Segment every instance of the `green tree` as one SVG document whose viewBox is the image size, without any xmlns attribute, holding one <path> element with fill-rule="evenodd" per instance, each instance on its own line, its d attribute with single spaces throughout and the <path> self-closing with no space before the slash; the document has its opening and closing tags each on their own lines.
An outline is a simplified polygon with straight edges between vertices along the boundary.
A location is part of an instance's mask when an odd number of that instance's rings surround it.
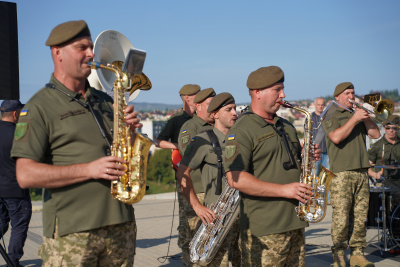
<svg viewBox="0 0 400 267">
<path fill-rule="evenodd" d="M 161 150 L 156 150 L 149 160 L 147 175 L 147 179 L 150 181 L 155 181 L 159 184 L 175 184 L 175 173 L 171 165 L 171 149 L 159 149 Z"/>
</svg>

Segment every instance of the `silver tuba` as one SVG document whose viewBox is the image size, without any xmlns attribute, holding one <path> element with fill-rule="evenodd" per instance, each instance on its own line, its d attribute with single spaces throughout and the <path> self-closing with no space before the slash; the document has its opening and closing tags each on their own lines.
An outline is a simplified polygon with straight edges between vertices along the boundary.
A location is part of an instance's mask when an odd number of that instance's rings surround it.
<svg viewBox="0 0 400 267">
<path fill-rule="evenodd" d="M 126 170 L 124 175 L 118 177 L 118 180 L 111 182 L 111 194 L 113 198 L 117 199 L 126 204 L 133 204 L 139 202 L 145 194 L 146 190 L 146 178 L 148 154 L 153 141 L 145 136 L 138 133 L 135 134 L 124 121 L 124 111 L 127 105 L 126 94 L 130 95 L 130 101 L 137 97 L 139 90 L 149 90 L 152 86 L 150 81 L 146 75 L 141 72 L 144 64 L 145 52 L 140 50 L 135 50 L 127 38 L 119 32 L 109 30 L 101 33 L 97 38 L 95 42 L 94 49 L 95 56 L 94 61 L 88 63 L 94 70 L 88 79 L 91 86 L 99 87 L 106 90 L 108 94 L 113 93 L 114 103 L 113 141 L 111 147 L 111 155 L 123 158 L 126 162 Z"/>
<path fill-rule="evenodd" d="M 230 187 L 225 179 L 225 188 L 218 199 L 210 208 L 216 214 L 216 218 L 213 222 L 206 225 L 202 223 L 194 236 L 189 245 L 191 262 L 204 266 L 210 263 L 216 254 L 224 239 L 238 217 L 239 211 L 239 191 Z"/>
</svg>

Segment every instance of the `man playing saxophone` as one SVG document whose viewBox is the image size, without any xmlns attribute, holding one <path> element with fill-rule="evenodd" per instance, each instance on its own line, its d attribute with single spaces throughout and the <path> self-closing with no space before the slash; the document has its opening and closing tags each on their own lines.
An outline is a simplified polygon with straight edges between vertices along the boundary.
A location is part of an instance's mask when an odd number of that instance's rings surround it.
<svg viewBox="0 0 400 267">
<path fill-rule="evenodd" d="M 218 157 L 214 149 L 213 142 L 208 135 L 213 134 L 220 147 L 222 152 L 225 141 L 225 136 L 237 119 L 236 107 L 234 97 L 229 93 L 220 93 L 213 98 L 210 103 L 207 112 L 210 112 L 215 121 L 213 129 L 199 134 L 195 136 L 187 147 L 178 170 L 177 177 L 185 196 L 193 208 L 204 224 L 211 223 L 215 220 L 215 213 L 207 207 L 216 202 L 224 188 L 226 178 L 223 174 L 223 166 L 218 164 Z M 240 253 L 238 245 L 239 224 L 235 222 L 213 260 L 206 266 L 228 266 L 229 262 L 229 253 L 232 252 L 232 266 L 240 266 Z M 201 177 L 202 184 L 205 189 L 204 205 L 200 202 L 195 193 L 192 182 L 191 175 L 192 170 L 202 168 Z M 217 186 L 222 186 L 220 193 L 216 192 Z"/>
<path fill-rule="evenodd" d="M 369 196 L 368 168 L 370 167 L 366 145 L 366 135 L 373 139 L 379 138 L 380 134 L 379 129 L 375 123 L 370 117 L 367 112 L 358 107 L 353 114 L 350 111 L 354 105 L 348 100 L 355 100 L 355 91 L 352 82 L 345 82 L 337 85 L 333 94 L 339 106 L 332 106 L 329 111 L 331 115 L 324 118 L 322 125 L 326 135 L 326 141 L 329 158 L 329 163 L 331 170 L 336 176 L 332 179 L 330 188 L 332 209 L 332 228 L 331 233 L 333 245 L 332 250 L 335 267 L 339 267 L 346 266 L 345 257 L 345 251 L 349 245 L 351 250 L 350 265 L 368 267 L 375 265 L 369 261 L 363 256 L 366 245 L 366 233 L 365 224 L 368 212 Z"/>
<path fill-rule="evenodd" d="M 44 241 L 39 251 L 44 266 L 133 266 L 136 242 L 136 224 L 132 205 L 125 204 L 113 198 L 110 193 L 110 181 L 116 180 L 124 174 L 123 158 L 109 155 L 110 151 L 108 136 L 112 136 L 111 130 L 113 126 L 113 100 L 105 93 L 90 87 L 87 78 L 91 72 L 91 67 L 87 64 L 93 60 L 93 44 L 88 26 L 84 20 L 66 22 L 55 27 L 50 34 L 46 44 L 50 49 L 54 65 L 54 71 L 50 79 L 50 83 L 35 94 L 26 104 L 16 128 L 11 156 L 17 159 L 16 168 L 18 184 L 23 188 L 44 188 L 43 197 L 43 229 Z M 133 129 L 141 126 L 137 117 L 138 113 L 130 106 L 125 109 L 125 122 Z M 103 125 L 106 135 L 102 135 L 96 121 Z"/>
<path fill-rule="evenodd" d="M 242 266 L 305 266 L 305 227 L 309 225 L 297 216 L 295 208 L 300 200 L 303 204 L 311 199 L 311 186 L 299 182 L 301 171 L 301 146 L 295 128 L 286 120 L 276 115 L 285 96 L 284 89 L 284 73 L 278 66 L 261 67 L 250 74 L 247 81 L 247 85 L 251 98 L 250 110 L 239 118 L 227 134 L 225 151 L 224 164 L 227 177 L 230 186 L 241 191 L 240 220 Z M 319 159 L 320 151 L 316 149 L 315 159 Z"/>
</svg>

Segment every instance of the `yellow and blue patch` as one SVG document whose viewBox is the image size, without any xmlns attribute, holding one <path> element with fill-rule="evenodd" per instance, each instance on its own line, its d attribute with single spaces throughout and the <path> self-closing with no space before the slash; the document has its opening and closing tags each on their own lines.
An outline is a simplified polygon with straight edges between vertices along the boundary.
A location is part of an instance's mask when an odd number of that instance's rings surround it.
<svg viewBox="0 0 400 267">
<path fill-rule="evenodd" d="M 182 132 L 182 134 L 186 133 L 187 131 L 187 129 L 184 129 Z"/>
<path fill-rule="evenodd" d="M 25 110 L 21 110 L 20 115 L 21 116 L 26 116 L 28 112 L 28 109 L 23 109 Z"/>
<path fill-rule="evenodd" d="M 235 135 L 233 134 L 234 135 L 229 135 L 228 137 L 228 141 L 230 141 L 235 139 Z"/>
</svg>

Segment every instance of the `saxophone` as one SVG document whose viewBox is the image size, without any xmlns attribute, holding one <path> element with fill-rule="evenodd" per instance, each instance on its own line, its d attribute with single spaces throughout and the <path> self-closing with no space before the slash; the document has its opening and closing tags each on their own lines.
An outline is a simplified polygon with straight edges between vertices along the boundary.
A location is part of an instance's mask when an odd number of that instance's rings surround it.
<svg viewBox="0 0 400 267">
<path fill-rule="evenodd" d="M 312 199 L 305 204 L 299 201 L 299 205 L 296 208 L 297 215 L 303 220 L 308 222 L 315 223 L 322 221 L 326 215 L 327 199 L 331 180 L 335 175 L 322 165 L 318 177 L 315 176 L 316 168 L 314 153 L 314 148 L 312 132 L 312 124 L 311 115 L 307 110 L 294 106 L 284 100 L 281 105 L 287 108 L 291 108 L 300 112 L 306 116 L 306 121 L 304 127 L 304 138 L 303 155 L 301 169 L 300 183 L 305 183 L 311 186 L 313 192 Z"/>
<path fill-rule="evenodd" d="M 194 236 L 189 245 L 191 262 L 204 266 L 208 265 L 213 259 L 227 234 L 238 217 L 239 211 L 239 191 L 230 187 L 225 179 L 225 188 L 218 199 L 210 208 L 216 214 L 216 218 L 213 222 L 206 225 L 202 223 Z"/>
<path fill-rule="evenodd" d="M 111 64 L 104 65 L 98 62 L 88 62 L 92 69 L 97 69 L 102 68 L 114 72 L 116 76 L 113 89 L 114 93 L 114 108 L 113 141 L 111 147 L 111 155 L 123 158 L 126 162 L 125 166 L 126 168 L 124 176 L 118 176 L 118 180 L 112 181 L 111 188 L 111 193 L 112 197 L 122 202 L 130 205 L 139 202 L 145 194 L 146 190 L 146 178 L 148 154 L 153 141 L 143 135 L 136 133 L 134 141 L 132 138 L 135 134 L 124 121 L 124 111 L 127 105 L 125 98 L 125 92 L 129 91 L 131 95 L 135 90 L 149 90 L 152 86 L 150 81 L 145 74 L 131 76 L 130 74 L 126 73 L 121 70 L 122 65 L 122 61 L 116 61 Z"/>
</svg>

